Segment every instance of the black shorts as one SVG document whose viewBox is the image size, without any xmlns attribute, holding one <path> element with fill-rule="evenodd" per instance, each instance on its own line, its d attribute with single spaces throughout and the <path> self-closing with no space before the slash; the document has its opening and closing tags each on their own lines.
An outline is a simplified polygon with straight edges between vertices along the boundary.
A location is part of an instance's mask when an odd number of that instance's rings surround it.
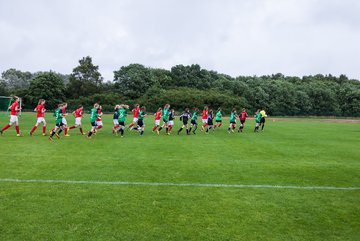
<svg viewBox="0 0 360 241">
<path fill-rule="evenodd" d="M 197 124 L 196 120 L 191 120 L 191 124 L 193 125 L 197 125 Z"/>
<path fill-rule="evenodd" d="M 120 127 L 121 126 L 125 126 L 125 122 L 119 122 Z"/>
<path fill-rule="evenodd" d="M 184 117 L 182 121 L 183 121 L 183 125 L 187 125 L 188 123 L 188 119 L 184 119 Z"/>
<path fill-rule="evenodd" d="M 234 121 L 230 122 L 230 124 L 237 124 L 235 123 L 237 122 Z"/>
<path fill-rule="evenodd" d="M 163 119 L 163 123 L 164 121 L 165 125 L 168 121 L 169 120 Z"/>
<path fill-rule="evenodd" d="M 143 120 L 138 120 L 137 124 L 139 127 L 143 127 L 144 125 L 144 124 Z"/>
<path fill-rule="evenodd" d="M 213 120 L 208 120 L 208 123 L 207 124 L 211 126 L 213 125 Z"/>
<path fill-rule="evenodd" d="M 223 121 L 221 120 L 216 120 L 217 123 L 221 123 Z"/>
<path fill-rule="evenodd" d="M 63 122 L 59 122 L 61 123 L 56 123 L 55 127 L 56 125 L 56 127 L 60 127 L 64 125 Z"/>
<path fill-rule="evenodd" d="M 241 124 L 244 124 L 246 120 L 240 120 Z"/>
<path fill-rule="evenodd" d="M 262 117 L 260 121 L 260 123 L 265 123 L 265 117 Z"/>
<path fill-rule="evenodd" d="M 97 125 L 95 120 L 94 122 L 91 122 L 91 126 L 94 127 L 98 126 Z"/>
</svg>

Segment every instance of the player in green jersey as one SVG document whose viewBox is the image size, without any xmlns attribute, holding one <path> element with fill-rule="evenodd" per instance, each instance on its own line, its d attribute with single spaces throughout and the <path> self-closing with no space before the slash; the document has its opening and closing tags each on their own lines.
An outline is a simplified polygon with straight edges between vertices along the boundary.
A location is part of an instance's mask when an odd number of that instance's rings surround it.
<svg viewBox="0 0 360 241">
<path fill-rule="evenodd" d="M 214 129 L 216 129 L 216 127 L 221 127 L 222 123 L 222 117 L 221 108 L 218 108 L 217 112 L 216 113 L 215 119 L 216 123 L 214 126 Z"/>
<path fill-rule="evenodd" d="M 55 126 L 50 135 L 49 140 L 53 141 L 53 137 L 55 134 L 57 138 L 60 138 L 60 136 L 59 134 L 63 131 L 64 127 L 63 126 L 64 124 L 62 120 L 63 120 L 63 114 L 62 107 L 63 109 L 63 104 L 59 104 L 57 109 L 55 111 L 53 115 L 55 118 Z M 56 133 L 57 129 L 59 131 Z"/>
<path fill-rule="evenodd" d="M 260 110 L 259 108 L 255 114 L 255 120 L 256 124 L 254 130 L 254 132 L 258 132 L 259 130 L 260 122 L 261 124 L 262 115 L 260 111 Z"/>
<path fill-rule="evenodd" d="M 237 109 L 233 108 L 230 115 L 230 124 L 228 130 L 229 134 L 231 132 L 229 131 L 234 132 L 234 130 L 236 127 L 236 121 L 237 115 L 236 110 Z"/>
<path fill-rule="evenodd" d="M 144 118 L 146 115 L 146 107 L 144 106 L 142 106 L 139 113 L 137 122 L 138 130 L 139 132 L 140 130 L 140 136 L 143 136 L 145 127 Z"/>
<path fill-rule="evenodd" d="M 159 135 L 160 131 L 164 128 L 166 128 L 166 134 L 168 134 L 168 125 L 170 110 L 170 104 L 166 104 L 163 109 L 162 112 L 163 124 L 157 131 L 157 135 Z"/>
<path fill-rule="evenodd" d="M 197 122 L 199 109 L 197 108 L 195 108 L 191 118 L 191 122 L 189 132 L 189 134 L 194 126 L 193 134 L 196 134 L 196 130 L 198 126 Z"/>
<path fill-rule="evenodd" d="M 122 138 L 124 136 L 125 124 L 126 117 L 127 115 L 127 111 L 126 111 L 129 107 L 128 105 L 122 104 L 118 110 L 118 116 L 119 128 L 116 133 L 118 133 L 120 132 Z"/>
<path fill-rule="evenodd" d="M 90 114 L 90 120 L 92 128 L 91 129 L 88 133 L 87 137 L 89 140 L 94 132 L 95 132 L 96 128 L 96 119 L 97 119 L 99 115 L 98 111 L 99 105 L 98 103 L 95 103 L 94 106 L 95 107 L 91 109 Z"/>
</svg>

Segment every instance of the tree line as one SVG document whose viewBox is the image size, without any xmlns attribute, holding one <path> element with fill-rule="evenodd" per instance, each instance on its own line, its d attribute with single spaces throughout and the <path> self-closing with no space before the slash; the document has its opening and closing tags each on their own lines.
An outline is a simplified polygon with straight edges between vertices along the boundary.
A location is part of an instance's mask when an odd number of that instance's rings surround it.
<svg viewBox="0 0 360 241">
<path fill-rule="evenodd" d="M 315 75 L 299 77 L 293 76 L 285 76 L 281 73 L 261 76 L 242 76 L 234 77 L 211 70 L 202 69 L 198 64 L 188 65 L 176 65 L 169 70 L 158 68 L 150 68 L 140 64 L 129 64 L 114 71 L 114 81 L 104 81 L 98 66 L 94 65 L 91 56 L 83 57 L 70 74 L 62 74 L 51 71 L 32 73 L 14 69 L 9 69 L 3 72 L 0 81 L 0 96 L 17 95 L 23 97 L 23 108 L 30 110 L 37 104 L 38 99 L 42 98 L 47 100 L 47 109 L 52 110 L 61 102 L 66 102 L 73 108 L 80 104 L 90 109 L 94 102 L 99 102 L 103 107 L 104 111 L 112 111 L 114 104 L 125 103 L 132 105 L 136 103 L 144 104 L 149 111 L 154 111 L 160 106 L 169 103 L 177 110 L 182 110 L 187 107 L 191 108 L 195 107 L 202 108 L 205 104 L 214 109 L 221 107 L 226 114 L 234 107 L 239 109 L 245 107 L 251 112 L 259 108 L 265 108 L 270 115 L 283 116 L 346 116 L 360 117 L 360 81 L 349 78 L 345 75 L 336 76 L 330 75 Z"/>
</svg>

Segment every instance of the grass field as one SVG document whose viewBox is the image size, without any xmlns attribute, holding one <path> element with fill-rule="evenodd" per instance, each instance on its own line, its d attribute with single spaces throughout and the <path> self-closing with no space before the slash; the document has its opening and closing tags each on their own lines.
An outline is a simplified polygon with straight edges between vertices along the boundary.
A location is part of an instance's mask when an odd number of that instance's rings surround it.
<svg viewBox="0 0 360 241">
<path fill-rule="evenodd" d="M 51 142 L 41 135 L 40 127 L 31 138 L 28 133 L 35 121 L 35 114 L 24 113 L 20 119 L 20 126 L 25 137 L 16 137 L 13 127 L 0 136 L 0 240 L 149 240 L 153 241 L 170 240 L 360 240 L 360 123 L 336 123 L 325 121 L 268 120 L 264 132 L 253 134 L 254 120 L 248 120 L 244 133 L 227 134 L 227 119 L 225 125 L 208 135 L 200 132 L 196 135 L 186 136 L 184 132 L 179 136 L 174 133 L 170 136 L 152 134 L 153 116 L 146 119 L 147 129 L 143 138 L 134 132 L 126 131 L 124 139 L 111 134 L 112 121 L 110 115 L 103 118 L 105 126 L 91 141 L 80 135 L 78 129 L 70 131 L 70 136 Z M 1 127 L 8 122 L 8 118 L 2 115 L 0 122 Z M 49 128 L 55 124 L 49 114 L 47 118 Z M 89 126 L 88 115 L 83 121 L 86 130 Z M 39 182 L 42 180 L 62 180 L 58 182 Z M 197 184 L 225 184 L 203 186 Z M 73 124 L 73 118 L 68 118 L 68 123 Z M 177 184 L 194 184 L 183 187 Z M 229 184 L 250 186 L 225 186 Z M 67 181 L 85 181 L 76 183 Z"/>
</svg>

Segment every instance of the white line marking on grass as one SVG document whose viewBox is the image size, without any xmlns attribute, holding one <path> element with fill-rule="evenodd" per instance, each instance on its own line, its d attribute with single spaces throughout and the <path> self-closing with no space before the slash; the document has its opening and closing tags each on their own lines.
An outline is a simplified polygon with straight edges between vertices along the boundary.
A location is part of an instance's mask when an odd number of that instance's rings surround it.
<svg viewBox="0 0 360 241">
<path fill-rule="evenodd" d="M 30 183 L 49 183 L 72 184 L 89 184 L 112 185 L 130 185 L 153 186 L 165 186 L 188 187 L 209 187 L 232 188 L 260 188 L 283 189 L 306 189 L 329 190 L 360 190 L 360 187 L 346 187 L 324 186 L 302 186 L 280 185 L 263 185 L 241 184 L 213 184 L 191 183 L 169 183 L 147 182 L 131 182 L 109 181 L 87 181 L 81 180 L 77 181 L 73 180 L 35 180 L 13 179 L 0 179 L 0 182 Z"/>
</svg>

